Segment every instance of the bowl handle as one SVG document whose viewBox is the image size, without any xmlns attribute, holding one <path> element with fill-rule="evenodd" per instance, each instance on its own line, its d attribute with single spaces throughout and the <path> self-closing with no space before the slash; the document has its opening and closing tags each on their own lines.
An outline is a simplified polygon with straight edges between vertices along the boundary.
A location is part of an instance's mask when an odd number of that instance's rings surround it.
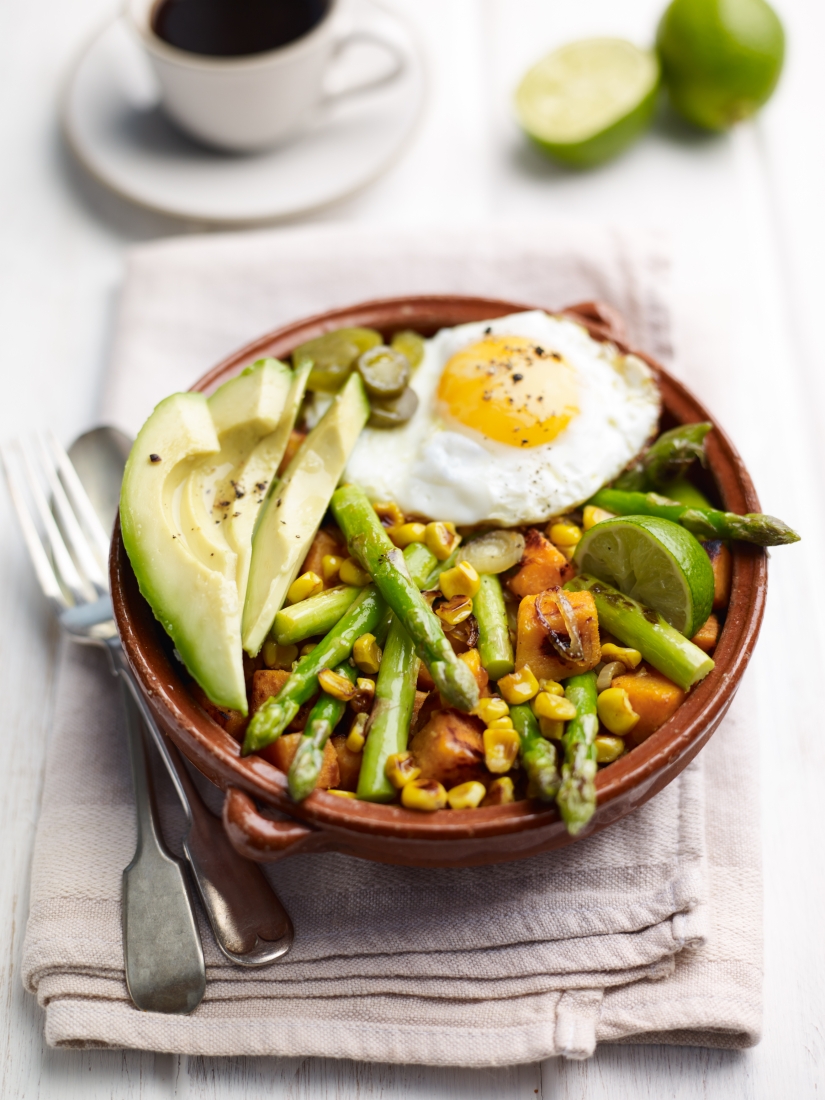
<svg viewBox="0 0 825 1100">
<path fill-rule="evenodd" d="M 226 793 L 222 816 L 225 830 L 234 848 L 245 858 L 259 862 L 272 862 L 290 855 L 321 851 L 327 846 L 327 840 L 322 832 L 292 819 L 272 819 L 259 812 L 250 796 L 235 787 L 229 787 Z"/>
<path fill-rule="evenodd" d="M 628 335 L 624 319 L 619 311 L 609 304 L 599 301 L 584 301 L 563 309 L 562 314 L 570 315 L 584 324 L 595 339 L 604 339 L 616 342 L 623 345 L 627 343 Z"/>
</svg>

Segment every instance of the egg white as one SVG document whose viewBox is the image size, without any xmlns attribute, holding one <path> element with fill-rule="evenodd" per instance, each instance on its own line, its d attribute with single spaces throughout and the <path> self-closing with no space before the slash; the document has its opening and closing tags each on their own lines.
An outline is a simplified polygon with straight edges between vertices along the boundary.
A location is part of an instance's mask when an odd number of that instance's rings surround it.
<svg viewBox="0 0 825 1100">
<path fill-rule="evenodd" d="M 620 353 L 614 345 L 594 341 L 583 327 L 568 319 L 535 310 L 442 330 L 426 343 L 424 356 L 410 383 L 419 398 L 419 408 L 407 424 L 391 430 L 364 429 L 347 465 L 344 480 L 361 485 L 373 502 L 395 500 L 405 513 L 467 525 L 490 521 L 505 526 L 543 522 L 582 503 L 626 466 L 656 430 L 660 409 L 660 395 L 651 369 L 637 357 Z M 506 446 L 452 420 L 436 407 L 436 392 L 443 369 L 453 354 L 489 335 L 523 336 L 548 350 L 559 352 L 575 372 L 579 412 L 551 443 L 525 449 Z"/>
</svg>

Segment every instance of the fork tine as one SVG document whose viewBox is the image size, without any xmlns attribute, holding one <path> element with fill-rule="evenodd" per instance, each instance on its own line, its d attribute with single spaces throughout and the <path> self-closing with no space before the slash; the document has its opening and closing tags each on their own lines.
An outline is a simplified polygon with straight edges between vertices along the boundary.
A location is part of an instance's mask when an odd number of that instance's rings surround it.
<svg viewBox="0 0 825 1100">
<path fill-rule="evenodd" d="M 21 452 L 30 493 L 50 547 L 55 569 L 58 579 L 70 592 L 75 603 L 82 603 L 96 599 L 97 595 L 81 577 L 68 551 L 49 507 L 48 502 L 39 481 L 28 448 L 19 440 L 18 445 Z"/>
<path fill-rule="evenodd" d="M 50 488 L 59 523 L 67 546 L 80 568 L 80 572 L 103 594 L 107 589 L 105 578 L 92 548 L 78 521 L 55 469 L 54 463 L 45 439 L 42 434 L 38 434 L 37 440 L 42 456 L 44 472 Z"/>
<path fill-rule="evenodd" d="M 68 608 L 69 604 L 62 591 L 46 551 L 41 542 L 34 523 L 23 499 L 18 475 L 14 472 L 9 448 L 3 446 L 0 451 L 10 495 L 38 581 L 46 598 L 59 604 L 62 609 Z"/>
<path fill-rule="evenodd" d="M 61 477 L 76 514 L 85 528 L 93 546 L 104 567 L 108 561 L 111 539 L 102 526 L 99 517 L 82 484 L 67 453 L 57 439 L 53 432 L 49 431 L 48 438 Z"/>
</svg>

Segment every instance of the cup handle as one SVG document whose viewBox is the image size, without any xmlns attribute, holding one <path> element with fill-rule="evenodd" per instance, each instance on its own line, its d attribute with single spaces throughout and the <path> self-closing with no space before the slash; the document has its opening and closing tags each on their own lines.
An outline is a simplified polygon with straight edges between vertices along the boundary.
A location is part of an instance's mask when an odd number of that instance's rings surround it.
<svg viewBox="0 0 825 1100">
<path fill-rule="evenodd" d="M 391 42 L 379 34 L 367 29 L 356 29 L 343 35 L 335 44 L 332 59 L 333 64 L 352 44 L 367 42 L 382 47 L 391 57 L 393 64 L 387 72 L 366 80 L 356 81 L 339 90 L 324 92 L 323 101 L 326 105 L 337 102 L 346 97 L 389 85 L 399 78 L 406 68 L 407 60 L 401 50 Z"/>
</svg>

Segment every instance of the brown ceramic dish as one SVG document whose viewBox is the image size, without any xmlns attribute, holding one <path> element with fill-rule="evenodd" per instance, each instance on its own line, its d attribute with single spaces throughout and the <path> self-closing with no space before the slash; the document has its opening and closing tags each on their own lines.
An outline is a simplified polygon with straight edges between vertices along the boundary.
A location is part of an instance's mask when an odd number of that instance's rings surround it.
<svg viewBox="0 0 825 1100">
<path fill-rule="evenodd" d="M 421 866 L 457 867 L 519 859 L 573 842 L 555 810 L 529 801 L 498 807 L 422 814 L 399 807 L 365 803 L 317 791 L 298 806 L 289 799 L 285 774 L 258 756 L 241 758 L 238 743 L 204 713 L 190 694 L 164 633 L 140 593 L 116 526 L 111 553 L 111 584 L 115 615 L 126 654 L 163 729 L 201 772 L 225 791 L 224 823 L 238 852 L 264 862 L 290 854 L 331 850 L 383 862 Z M 733 584 L 728 614 L 714 657 L 717 667 L 691 693 L 672 718 L 638 748 L 597 774 L 598 808 L 584 836 L 608 826 L 641 805 L 674 779 L 707 742 L 729 707 L 756 642 L 766 598 L 767 566 L 764 550 L 735 543 L 733 551 Z M 429 335 L 441 328 L 536 307 L 504 301 L 452 296 L 385 299 L 337 310 L 289 325 L 243 348 L 204 376 L 194 389 L 208 393 L 252 361 L 266 355 L 285 358 L 299 344 L 339 326 L 371 326 L 387 335 L 404 327 Z M 740 513 L 759 511 L 759 503 L 750 478 L 729 438 L 716 425 L 708 444 L 710 476 L 703 488 L 729 510 Z M 663 369 L 641 354 L 658 371 L 665 425 L 713 419 L 698 401 Z M 584 303 L 566 310 L 598 339 L 610 339 L 626 349 L 622 319 L 613 310 L 597 303 Z"/>
</svg>

